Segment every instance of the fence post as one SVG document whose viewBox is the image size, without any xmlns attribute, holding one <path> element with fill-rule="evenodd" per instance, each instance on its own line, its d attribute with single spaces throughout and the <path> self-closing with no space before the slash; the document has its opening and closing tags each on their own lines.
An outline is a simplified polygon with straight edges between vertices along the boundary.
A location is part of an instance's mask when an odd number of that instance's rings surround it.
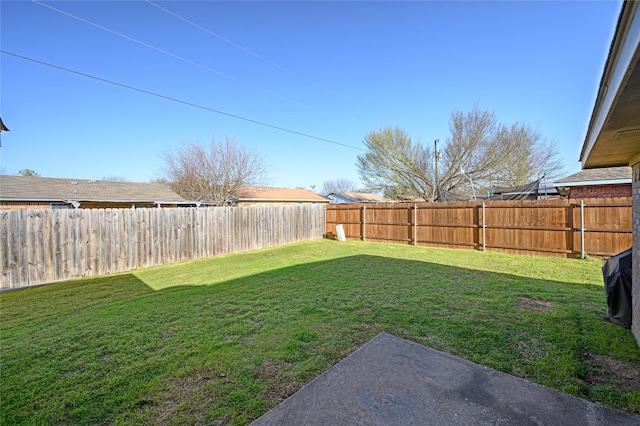
<svg viewBox="0 0 640 426">
<path fill-rule="evenodd" d="M 485 203 L 483 200 L 482 205 L 482 251 L 486 251 L 486 232 L 485 211 Z"/>
<path fill-rule="evenodd" d="M 362 208 L 362 240 L 365 241 L 366 241 L 366 205 L 363 205 Z"/>
<path fill-rule="evenodd" d="M 585 259 L 585 237 L 584 216 L 584 200 L 580 199 L 580 237 L 581 255 L 581 259 Z"/>
<path fill-rule="evenodd" d="M 417 205 L 418 204 L 414 203 L 414 214 L 413 235 L 414 233 L 413 244 L 415 246 L 417 246 Z"/>
<path fill-rule="evenodd" d="M 325 205 L 323 205 L 324 216 L 323 220 L 324 224 L 324 229 L 323 238 L 327 239 L 327 221 L 326 217 L 327 213 L 327 206 Z"/>
</svg>

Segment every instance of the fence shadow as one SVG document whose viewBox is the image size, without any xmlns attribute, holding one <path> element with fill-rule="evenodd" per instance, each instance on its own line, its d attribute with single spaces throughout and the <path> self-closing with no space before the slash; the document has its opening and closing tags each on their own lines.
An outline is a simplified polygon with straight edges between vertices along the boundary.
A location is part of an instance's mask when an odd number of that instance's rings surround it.
<svg viewBox="0 0 640 426">
<path fill-rule="evenodd" d="M 217 404 L 225 404 L 225 398 L 252 389 L 250 398 L 265 399 L 264 405 L 246 404 L 239 408 L 249 419 L 257 416 L 382 331 L 526 378 L 546 370 L 544 385 L 560 388 L 563 380 L 577 381 L 569 372 L 558 373 L 567 357 L 577 363 L 606 336 L 617 336 L 609 341 L 612 351 L 637 350 L 630 332 L 600 320 L 606 309 L 603 286 L 554 281 L 411 260 L 369 255 L 359 255 L 295 265 L 218 282 L 214 276 L 193 280 L 181 278 L 194 264 L 174 265 L 175 286 L 157 290 L 143 275 L 130 273 L 71 282 L 0 294 L 2 305 L 3 363 L 3 392 L 19 394 L 39 393 L 37 407 L 6 408 L 9 412 L 34 414 L 79 384 L 73 379 L 60 378 L 53 387 L 43 386 L 38 380 L 19 382 L 24 368 L 55 369 L 63 356 L 83 356 L 82 372 L 92 378 L 84 403 L 57 420 L 82 424 L 90 417 L 73 417 L 92 412 L 95 404 L 110 406 L 103 414 L 107 420 L 113 414 L 138 407 L 137 402 L 114 400 L 109 392 L 121 392 L 114 385 L 140 379 L 151 386 L 181 375 L 193 375 L 195 382 L 211 375 L 211 365 L 221 365 L 234 379 L 205 383 L 217 392 Z M 166 408 L 162 400 L 149 400 L 150 387 L 126 391 L 140 398 L 148 415 Z M 267 385 L 254 386 L 241 380 L 256 380 Z M 55 337 L 56 345 L 47 344 Z M 192 383 L 182 377 L 179 382 Z"/>
</svg>

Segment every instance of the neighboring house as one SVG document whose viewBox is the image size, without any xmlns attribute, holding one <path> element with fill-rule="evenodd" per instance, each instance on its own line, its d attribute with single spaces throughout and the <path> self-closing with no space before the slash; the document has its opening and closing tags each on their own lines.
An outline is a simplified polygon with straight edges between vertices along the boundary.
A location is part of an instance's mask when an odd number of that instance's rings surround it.
<svg viewBox="0 0 640 426">
<path fill-rule="evenodd" d="M 262 187 L 244 187 L 239 190 L 237 190 L 231 200 L 231 205 L 241 207 L 260 205 L 287 205 L 310 204 L 329 204 L 329 199 L 312 191 L 304 189 L 293 189 Z"/>
<path fill-rule="evenodd" d="M 491 187 L 488 197 L 489 200 L 544 200 L 560 198 L 560 195 L 554 186 L 541 186 L 547 184 L 541 177 L 540 179 L 518 187 Z M 484 199 L 484 197 L 478 197 Z"/>
<path fill-rule="evenodd" d="M 555 181 L 554 185 L 562 195 L 571 198 L 599 198 L 632 197 L 632 171 L 630 166 L 621 166 L 619 167 L 612 167 L 592 169 L 586 169 L 562 179 Z"/>
<path fill-rule="evenodd" d="M 493 194 L 487 199 L 492 200 L 538 200 L 559 199 L 561 197 L 556 187 L 552 186 L 543 187 L 533 188 L 529 191 L 516 188 L 501 188 L 497 187 L 493 189 Z M 485 199 L 485 197 L 478 197 L 478 199 Z"/>
<path fill-rule="evenodd" d="M 538 190 L 538 199 L 540 200 L 551 199 L 560 199 L 561 197 L 556 187 L 554 186 L 548 186 L 544 187 L 540 187 Z"/>
<path fill-rule="evenodd" d="M 390 201 L 380 195 L 371 193 L 361 192 L 333 192 L 326 195 L 326 197 L 330 199 L 330 204 L 364 203 L 385 203 Z"/>
<path fill-rule="evenodd" d="M 0 209 L 97 208 L 124 208 L 192 206 L 196 203 L 186 201 L 171 190 L 163 183 L 138 183 L 80 179 L 0 175 Z"/>
<path fill-rule="evenodd" d="M 628 166 L 632 168 L 632 195 L 633 199 L 632 214 L 633 231 L 632 314 L 633 319 L 632 330 L 639 345 L 640 343 L 640 95 L 640 12 L 640 3 L 636 1 L 625 1 L 622 7 L 598 90 L 597 96 L 580 157 L 583 169 Z"/>
</svg>

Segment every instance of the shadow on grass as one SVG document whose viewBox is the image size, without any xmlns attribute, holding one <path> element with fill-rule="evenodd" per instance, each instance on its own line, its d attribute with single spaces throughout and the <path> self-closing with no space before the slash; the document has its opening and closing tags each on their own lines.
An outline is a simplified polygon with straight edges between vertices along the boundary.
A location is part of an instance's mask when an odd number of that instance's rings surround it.
<svg viewBox="0 0 640 426">
<path fill-rule="evenodd" d="M 640 352 L 628 331 L 600 320 L 606 309 L 603 286 L 571 284 L 418 261 L 367 255 L 359 255 L 286 267 L 220 282 L 200 269 L 198 281 L 184 280 L 193 264 L 171 269 L 177 273 L 171 287 L 156 291 L 133 273 L 59 284 L 0 295 L 2 303 L 1 349 L 2 361 L 2 423 L 96 423 L 117 421 L 127 423 L 247 423 L 269 409 L 382 331 L 405 338 L 529 380 L 633 414 L 640 414 L 640 392 L 636 384 L 640 376 Z"/>
</svg>

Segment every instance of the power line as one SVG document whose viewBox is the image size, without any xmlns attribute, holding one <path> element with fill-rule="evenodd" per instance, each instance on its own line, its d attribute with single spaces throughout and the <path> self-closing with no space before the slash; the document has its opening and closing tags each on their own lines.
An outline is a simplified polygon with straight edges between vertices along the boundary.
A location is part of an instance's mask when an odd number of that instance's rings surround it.
<svg viewBox="0 0 640 426">
<path fill-rule="evenodd" d="M 192 21 L 149 0 L 144 0 L 149 4 L 181 20 L 186 23 L 223 41 L 228 44 L 249 54 L 298 78 L 322 90 L 339 97 L 339 95 L 328 89 L 303 76 L 281 65 L 246 48 L 212 31 L 197 24 Z"/>
<path fill-rule="evenodd" d="M 32 2 L 67 16 L 105 31 L 141 45 L 148 48 L 166 55 L 182 61 L 236 82 L 247 86 L 265 93 L 296 104 L 312 110 L 318 111 L 318 110 L 298 101 L 270 91 L 261 87 L 237 78 L 221 72 L 214 69 L 178 55 L 162 49 L 100 25 L 49 5 L 42 3 L 37 0 L 32 0 Z"/>
<path fill-rule="evenodd" d="M 215 113 L 259 125 L 320 141 L 349 148 L 361 151 L 367 151 L 362 148 L 315 136 L 301 132 L 270 124 L 256 120 L 233 114 L 179 99 L 143 89 L 138 88 L 128 85 L 74 70 L 31 58 L 0 49 L 0 53 L 2 53 L 60 70 L 124 88 L 186 105 Z"/>
</svg>

